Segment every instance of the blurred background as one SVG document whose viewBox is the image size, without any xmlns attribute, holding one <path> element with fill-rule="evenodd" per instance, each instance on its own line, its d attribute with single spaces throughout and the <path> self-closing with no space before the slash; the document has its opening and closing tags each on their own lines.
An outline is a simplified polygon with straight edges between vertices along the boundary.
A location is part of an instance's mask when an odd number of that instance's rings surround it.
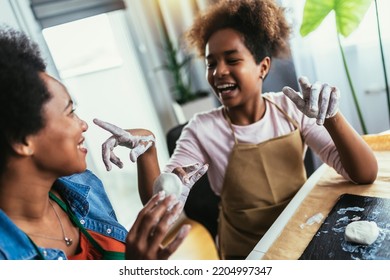
<svg viewBox="0 0 390 280">
<path fill-rule="evenodd" d="M 160 165 L 164 166 L 169 157 L 166 136 L 173 127 L 185 123 L 193 112 L 206 110 L 219 105 L 206 82 L 204 61 L 199 59 L 193 54 L 186 52 L 181 40 L 183 33 L 192 22 L 197 13 L 216 1 L 206 0 L 0 0 L 0 23 L 9 25 L 24 31 L 40 45 L 48 66 L 48 72 L 62 81 L 67 87 L 77 105 L 77 113 L 90 125 L 86 134 L 89 166 L 102 180 L 117 212 L 120 221 L 129 228 L 142 206 L 138 195 L 136 165 L 129 160 L 127 149 L 117 148 L 117 154 L 125 164 L 123 170 L 114 166 L 110 173 L 106 171 L 101 158 L 101 144 L 111 135 L 92 124 L 92 119 L 96 117 L 124 128 L 144 127 L 152 130 L 157 138 L 157 146 Z M 293 27 L 290 58 L 273 60 L 271 72 L 265 82 L 264 91 L 280 91 L 286 84 L 298 90 L 297 77 L 305 75 L 313 82 L 317 80 L 338 86 L 341 92 L 341 111 L 360 134 L 376 133 L 389 129 L 389 117 L 388 87 L 383 66 L 390 66 L 390 19 L 383 13 L 390 10 L 390 0 L 370 1 L 368 10 L 362 16 L 358 26 L 349 36 L 338 36 L 334 12 L 330 13 L 316 29 L 305 37 L 300 32 L 305 4 L 305 0 L 278 0 L 279 4 L 286 8 L 286 14 Z M 338 38 L 341 44 L 364 122 L 364 128 L 355 103 L 342 58 Z M 321 163 L 314 157 L 315 169 Z M 196 101 L 195 110 L 189 108 Z M 380 26 L 381 38 L 377 35 Z"/>
</svg>

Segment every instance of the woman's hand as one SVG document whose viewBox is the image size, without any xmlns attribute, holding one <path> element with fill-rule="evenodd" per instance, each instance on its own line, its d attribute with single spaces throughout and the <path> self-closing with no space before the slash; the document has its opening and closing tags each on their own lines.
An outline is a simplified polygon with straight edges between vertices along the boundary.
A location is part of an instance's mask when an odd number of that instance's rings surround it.
<svg viewBox="0 0 390 280">
<path fill-rule="evenodd" d="M 182 203 L 177 201 L 176 197 L 173 195 L 165 197 L 164 192 L 159 192 L 152 197 L 140 212 L 135 222 L 129 232 L 126 238 L 126 259 L 141 260 L 161 260 L 168 259 L 178 248 L 188 234 L 190 229 L 190 225 L 183 225 L 180 229 L 175 237 L 169 243 L 164 246 L 162 244 L 171 226 L 177 219 L 183 207 Z"/>
<path fill-rule="evenodd" d="M 132 150 L 129 155 L 132 162 L 136 162 L 138 157 L 144 153 L 155 143 L 155 139 L 154 135 L 150 131 L 143 129 L 135 129 L 125 130 L 118 127 L 112 124 L 97 119 L 93 119 L 95 124 L 113 134 L 113 135 L 106 140 L 102 145 L 102 155 L 103 161 L 106 167 L 107 171 L 111 170 L 111 162 L 120 168 L 122 168 L 123 164 L 121 160 L 116 156 L 113 150 L 118 145 L 126 147 Z"/>
<path fill-rule="evenodd" d="M 326 118 L 332 118 L 337 114 L 339 105 L 339 99 L 340 95 L 339 91 L 336 87 L 321 83 L 317 82 L 311 85 L 309 81 L 306 77 L 301 77 L 298 79 L 302 92 L 302 96 L 290 87 L 283 87 L 283 93 L 287 96 L 296 104 L 297 108 L 307 116 L 311 118 L 317 118 L 317 125 L 323 125 Z"/>
</svg>

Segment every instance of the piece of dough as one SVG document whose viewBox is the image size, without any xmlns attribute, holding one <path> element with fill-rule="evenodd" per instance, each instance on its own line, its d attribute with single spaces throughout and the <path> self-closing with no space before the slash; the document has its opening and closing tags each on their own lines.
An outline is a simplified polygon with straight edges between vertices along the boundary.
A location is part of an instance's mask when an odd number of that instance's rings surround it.
<svg viewBox="0 0 390 280">
<path fill-rule="evenodd" d="M 366 221 L 362 220 L 364 221 L 356 221 L 352 222 L 346 226 L 345 233 L 345 238 L 347 241 L 365 245 L 369 245 L 375 242 L 379 235 L 379 229 L 377 225 L 374 221 Z"/>
<path fill-rule="evenodd" d="M 180 179 L 176 174 L 172 173 L 161 173 L 157 178 L 154 183 L 153 186 L 153 192 L 154 194 L 162 190 L 164 190 L 166 195 L 167 196 L 171 194 L 175 194 L 177 198 L 179 198 L 182 192 L 182 183 Z"/>
</svg>

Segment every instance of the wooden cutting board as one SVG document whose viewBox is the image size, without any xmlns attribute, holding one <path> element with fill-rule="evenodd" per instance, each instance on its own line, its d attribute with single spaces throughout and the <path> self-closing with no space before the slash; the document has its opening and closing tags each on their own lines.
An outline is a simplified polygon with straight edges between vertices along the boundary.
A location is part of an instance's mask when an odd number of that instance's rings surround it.
<svg viewBox="0 0 390 280">
<path fill-rule="evenodd" d="M 370 260 L 377 260 L 390 259 L 390 199 L 381 198 L 348 194 L 342 194 L 339 198 L 327 217 L 299 259 L 304 260 L 349 260 L 353 259 Z M 375 221 L 380 229 L 380 234 L 376 241 L 372 244 L 368 246 L 361 245 L 345 241 L 344 235 L 346 226 L 353 221 L 358 219 L 361 220 Z"/>
</svg>

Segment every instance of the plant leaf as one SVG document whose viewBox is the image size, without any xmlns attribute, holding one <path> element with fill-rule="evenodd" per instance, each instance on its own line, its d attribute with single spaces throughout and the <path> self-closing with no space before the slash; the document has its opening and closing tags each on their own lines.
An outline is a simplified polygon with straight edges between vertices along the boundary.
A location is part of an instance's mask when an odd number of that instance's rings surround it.
<svg viewBox="0 0 390 280">
<path fill-rule="evenodd" d="M 372 0 L 339 0 L 335 1 L 336 5 L 334 9 L 336 14 L 336 19 L 337 31 L 345 37 L 347 37 L 358 27 L 364 16 L 368 10 L 371 4 Z"/>
<path fill-rule="evenodd" d="M 304 7 L 303 19 L 301 25 L 300 32 L 303 37 L 307 35 L 316 29 L 320 25 L 327 15 L 331 12 L 334 7 L 334 2 L 337 0 L 307 0 Z"/>
<path fill-rule="evenodd" d="M 300 32 L 303 37 L 315 30 L 322 22 L 331 11 L 335 11 L 337 31 L 345 37 L 349 36 L 359 25 L 364 16 L 371 4 L 372 0 L 307 0 L 305 4 L 303 18 Z"/>
</svg>

